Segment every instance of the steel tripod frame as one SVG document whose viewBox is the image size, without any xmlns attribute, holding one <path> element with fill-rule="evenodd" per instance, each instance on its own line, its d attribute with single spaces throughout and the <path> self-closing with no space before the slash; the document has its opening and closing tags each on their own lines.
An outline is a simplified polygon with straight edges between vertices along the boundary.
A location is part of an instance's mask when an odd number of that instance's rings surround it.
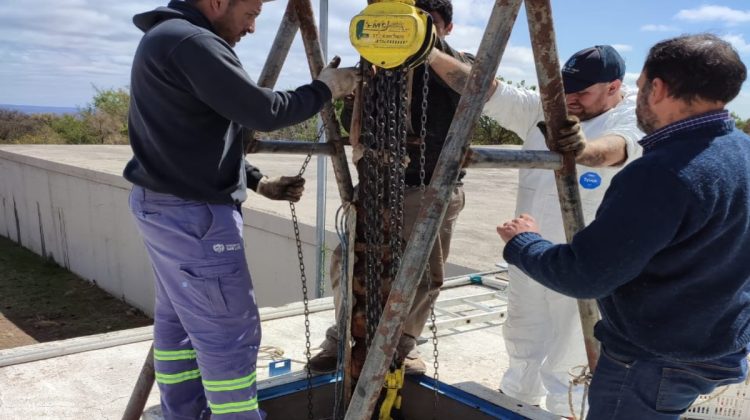
<svg viewBox="0 0 750 420">
<path fill-rule="evenodd" d="M 425 269 L 430 251 L 437 236 L 437 230 L 445 214 L 452 187 L 458 178 L 462 158 L 468 150 L 471 131 L 481 114 L 485 96 L 494 78 L 518 14 L 522 0 L 497 0 L 495 4 L 445 143 L 412 234 L 408 242 L 398 274 L 394 281 L 377 330 L 345 418 L 349 420 L 369 418 L 375 409 L 386 372 L 398 344 L 403 328 L 403 324 L 414 299 L 418 283 Z M 526 0 L 525 3 L 545 119 L 552 132 L 557 132 L 567 115 L 550 4 L 550 0 Z M 562 168 L 554 170 L 566 234 L 568 242 L 584 226 L 580 195 L 577 185 L 575 158 L 573 154 L 564 154 L 562 158 Z M 582 300 L 579 305 L 589 366 L 594 370 L 599 354 L 599 346 L 593 335 L 593 326 L 599 317 L 595 302 L 590 300 Z M 514 167 L 518 167 L 517 159 L 512 159 Z"/>
</svg>

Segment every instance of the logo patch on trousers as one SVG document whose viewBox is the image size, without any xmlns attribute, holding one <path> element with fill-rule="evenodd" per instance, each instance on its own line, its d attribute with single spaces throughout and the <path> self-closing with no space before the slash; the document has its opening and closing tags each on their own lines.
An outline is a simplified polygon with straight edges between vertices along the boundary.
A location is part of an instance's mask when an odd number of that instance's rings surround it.
<svg viewBox="0 0 750 420">
<path fill-rule="evenodd" d="M 242 247 L 241 243 L 222 244 L 218 243 L 214 244 L 212 248 L 215 253 L 220 253 L 236 251 L 241 251 Z"/>
</svg>

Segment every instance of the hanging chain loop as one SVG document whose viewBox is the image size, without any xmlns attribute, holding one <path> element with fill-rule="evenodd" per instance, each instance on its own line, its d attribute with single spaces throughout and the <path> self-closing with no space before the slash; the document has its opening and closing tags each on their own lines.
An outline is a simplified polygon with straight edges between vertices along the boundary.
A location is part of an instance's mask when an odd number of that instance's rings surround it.
<svg viewBox="0 0 750 420">
<path fill-rule="evenodd" d="M 313 407 L 312 382 L 312 373 L 310 368 L 311 350 L 309 311 L 309 302 L 307 280 L 298 220 L 295 204 L 291 201 L 289 202 L 291 213 L 292 221 L 296 244 L 297 254 L 300 272 L 302 289 L 304 312 L 305 340 L 305 355 L 307 363 L 305 367 L 306 372 L 307 384 L 308 414 L 308 419 L 312 420 L 314 416 Z M 312 150 L 306 157 L 298 174 L 299 176 L 303 175 L 312 157 Z M 313 144 L 319 142 L 325 126 L 321 125 Z"/>
</svg>

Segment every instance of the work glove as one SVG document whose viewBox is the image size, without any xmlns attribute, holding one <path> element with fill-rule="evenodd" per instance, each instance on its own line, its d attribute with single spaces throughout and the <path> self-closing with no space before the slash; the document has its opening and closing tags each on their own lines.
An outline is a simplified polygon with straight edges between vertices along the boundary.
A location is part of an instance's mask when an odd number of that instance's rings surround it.
<svg viewBox="0 0 750 420">
<path fill-rule="evenodd" d="M 352 67 L 339 69 L 340 57 L 335 56 L 329 65 L 323 68 L 316 79 L 326 84 L 331 92 L 333 99 L 338 99 L 351 94 L 358 85 L 361 80 L 361 75 L 358 69 Z"/>
<path fill-rule="evenodd" d="M 256 192 L 271 200 L 284 200 L 297 203 L 300 199 L 304 190 L 305 179 L 298 175 L 296 176 L 284 176 L 276 177 L 271 179 L 264 177 L 259 181 Z"/>
<path fill-rule="evenodd" d="M 564 153 L 573 152 L 577 159 L 582 154 L 586 146 L 586 139 L 584 134 L 581 129 L 578 117 L 569 115 L 562 125 L 558 133 L 552 139 L 547 130 L 547 126 L 544 121 L 540 121 L 537 126 L 544 136 L 548 148 L 552 151 L 560 153 Z"/>
</svg>

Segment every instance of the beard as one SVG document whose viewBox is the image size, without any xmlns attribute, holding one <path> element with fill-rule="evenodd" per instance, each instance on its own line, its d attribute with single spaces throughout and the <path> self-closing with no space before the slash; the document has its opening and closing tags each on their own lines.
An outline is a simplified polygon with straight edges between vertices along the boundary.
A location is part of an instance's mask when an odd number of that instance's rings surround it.
<svg viewBox="0 0 750 420">
<path fill-rule="evenodd" d="M 575 116 L 581 121 L 586 121 L 594 118 L 600 115 L 607 110 L 601 110 L 594 112 L 585 108 L 581 108 L 580 110 L 576 111 L 568 110 L 568 114 Z"/>
<path fill-rule="evenodd" d="M 579 102 L 568 104 L 568 114 L 578 117 L 580 121 L 585 121 L 590 120 L 608 111 L 609 109 L 606 102 L 606 98 L 602 96 L 597 102 L 589 104 L 588 106 L 584 106 Z M 571 105 L 575 106 L 577 109 L 571 109 Z"/>
<path fill-rule="evenodd" d="M 234 47 L 241 37 L 241 35 L 239 35 L 233 31 L 233 25 L 231 9 L 233 7 L 230 3 L 230 10 L 227 11 L 225 15 L 220 17 L 212 23 L 215 29 L 216 34 L 230 45 L 230 47 Z"/>
<path fill-rule="evenodd" d="M 651 91 L 651 87 L 650 83 L 644 83 L 643 88 L 639 91 L 637 99 L 636 108 L 637 125 L 640 130 L 647 135 L 653 133 L 656 129 L 658 120 L 656 115 L 653 111 L 648 103 L 648 97 Z"/>
</svg>

